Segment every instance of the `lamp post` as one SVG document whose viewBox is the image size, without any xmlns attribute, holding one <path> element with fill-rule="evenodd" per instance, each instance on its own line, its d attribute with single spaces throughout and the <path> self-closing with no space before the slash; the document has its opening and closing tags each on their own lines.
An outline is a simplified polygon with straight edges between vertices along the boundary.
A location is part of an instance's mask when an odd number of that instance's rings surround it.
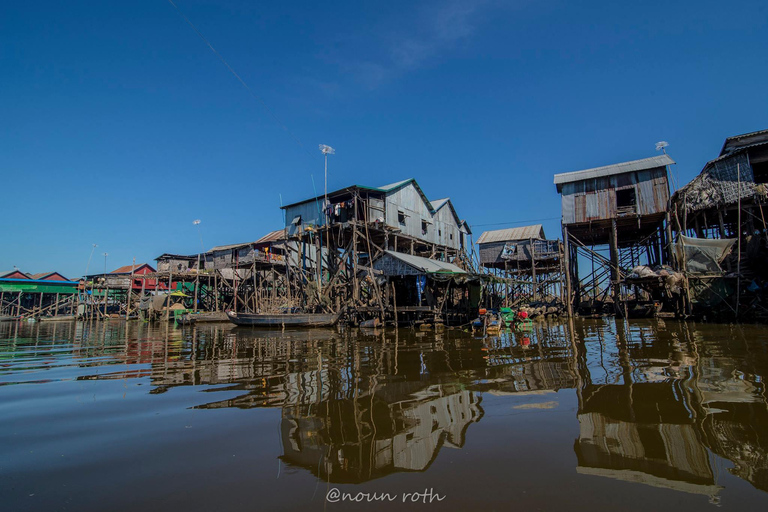
<svg viewBox="0 0 768 512">
<path fill-rule="evenodd" d="M 328 155 L 331 154 L 331 155 L 335 154 L 335 149 L 329 146 L 324 144 L 320 144 L 319 147 L 320 151 L 324 154 L 324 160 L 325 164 L 324 173 L 324 209 L 328 206 L 327 190 L 327 169 Z"/>
<path fill-rule="evenodd" d="M 335 154 L 335 149 L 325 144 L 320 144 L 319 147 L 324 156 L 324 198 L 323 209 L 325 222 L 324 223 L 327 227 L 329 223 L 329 216 L 325 213 L 328 207 L 327 186 L 327 170 L 328 154 L 332 155 Z M 319 243 L 319 248 L 317 252 L 316 259 L 318 289 L 322 291 L 322 238 Z"/>
</svg>

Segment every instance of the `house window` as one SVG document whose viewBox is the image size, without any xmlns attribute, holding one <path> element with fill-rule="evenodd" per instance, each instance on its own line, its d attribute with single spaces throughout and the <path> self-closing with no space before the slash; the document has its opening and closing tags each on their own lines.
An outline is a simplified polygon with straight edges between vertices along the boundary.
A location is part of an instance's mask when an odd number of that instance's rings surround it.
<svg viewBox="0 0 768 512">
<path fill-rule="evenodd" d="M 636 197 L 634 188 L 616 190 L 616 207 L 618 215 L 636 213 Z"/>
<path fill-rule="evenodd" d="M 422 234 L 425 235 L 428 233 L 428 223 L 426 220 L 422 220 Z"/>
<path fill-rule="evenodd" d="M 441 230 L 438 230 L 438 235 L 441 236 L 442 236 Z"/>
<path fill-rule="evenodd" d="M 450 240 L 453 240 L 453 235 L 451 232 L 450 236 Z"/>
<path fill-rule="evenodd" d="M 405 213 L 402 211 L 398 211 L 398 220 L 399 224 L 405 225 L 406 222 L 405 217 Z"/>
</svg>

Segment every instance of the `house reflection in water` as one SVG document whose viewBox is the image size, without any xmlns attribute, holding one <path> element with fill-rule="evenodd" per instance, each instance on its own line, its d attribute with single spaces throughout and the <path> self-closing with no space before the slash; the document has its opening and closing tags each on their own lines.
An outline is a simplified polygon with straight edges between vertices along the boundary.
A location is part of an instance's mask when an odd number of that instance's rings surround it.
<svg viewBox="0 0 768 512">
<path fill-rule="evenodd" d="M 580 435 L 575 445 L 579 473 L 602 476 L 700 494 L 715 495 L 718 491 L 707 450 L 701 442 L 696 426 L 688 414 L 684 404 L 674 394 L 674 383 L 643 383 L 629 386 L 611 385 L 583 390 L 591 395 L 580 409 L 578 416 Z"/>
<path fill-rule="evenodd" d="M 768 370 L 768 334 L 764 327 L 699 325 L 668 321 L 577 320 L 572 323 L 537 324 L 531 331 L 481 338 L 448 330 L 445 335 L 387 331 L 374 336 L 325 330 L 297 333 L 262 333 L 211 327 L 157 337 L 144 325 L 104 324 L 97 330 L 79 324 L 66 327 L 65 337 L 74 339 L 72 358 L 120 361 L 112 372 L 99 371 L 82 375 L 77 379 L 149 378 L 155 395 L 179 386 L 201 386 L 199 409 L 280 407 L 282 460 L 331 482 L 362 482 L 395 472 L 427 470 L 443 447 L 462 447 L 470 425 L 483 417 L 482 396 L 488 401 L 535 395 L 573 388 L 579 403 L 576 417 L 551 417 L 565 428 L 578 420 L 579 435 L 574 444 L 576 472 L 593 478 L 609 478 L 711 496 L 715 499 L 732 474 L 768 493 L 768 410 L 764 378 Z"/>
<path fill-rule="evenodd" d="M 290 464 L 305 468 L 320 478 L 333 483 L 357 483 L 373 479 L 397 471 L 426 471 L 443 446 L 458 448 L 463 446 L 467 427 L 482 417 L 479 397 L 473 392 L 441 385 L 434 385 L 409 395 L 400 396 L 386 388 L 360 400 L 350 399 L 325 401 L 320 403 L 283 408 L 281 431 L 284 453 L 281 459 Z"/>
<path fill-rule="evenodd" d="M 609 351 L 600 336 L 584 327 L 576 336 L 590 342 L 581 347 L 578 367 L 583 384 L 579 389 L 579 436 L 574 447 L 578 462 L 577 472 L 710 496 L 714 503 L 721 488 L 712 452 L 735 463 L 730 472 L 767 491 L 768 461 L 768 412 L 760 376 L 745 376 L 743 368 L 751 363 L 741 357 L 748 352 L 742 343 L 739 352 L 726 356 L 720 343 L 703 343 L 700 335 L 684 325 L 674 333 L 666 332 L 663 327 L 627 330 L 617 323 L 614 357 L 596 358 L 595 351 Z"/>
</svg>

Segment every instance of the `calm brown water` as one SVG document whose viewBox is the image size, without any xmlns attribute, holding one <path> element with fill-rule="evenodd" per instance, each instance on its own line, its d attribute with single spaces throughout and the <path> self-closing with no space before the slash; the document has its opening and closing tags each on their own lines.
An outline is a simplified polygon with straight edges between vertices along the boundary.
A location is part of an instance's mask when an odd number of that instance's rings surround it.
<svg viewBox="0 0 768 512">
<path fill-rule="evenodd" d="M 334 330 L 270 332 L 216 325 L 179 328 L 132 323 L 0 324 L 0 509 L 12 511 L 86 511 L 427 510 L 716 510 L 768 510 L 768 410 L 764 380 L 768 370 L 768 327 L 725 326 L 656 321 L 616 321 L 611 319 L 535 325 L 530 332 L 480 338 L 458 331 L 435 332 Z M 387 501 L 350 502 L 348 497 L 365 498 L 363 492 Z M 432 490 L 433 499 L 412 494 Z"/>
</svg>

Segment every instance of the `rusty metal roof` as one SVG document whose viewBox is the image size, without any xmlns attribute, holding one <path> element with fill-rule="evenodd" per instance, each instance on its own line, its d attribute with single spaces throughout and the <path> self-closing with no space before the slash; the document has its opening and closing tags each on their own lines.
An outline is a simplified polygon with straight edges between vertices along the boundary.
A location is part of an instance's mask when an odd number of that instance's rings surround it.
<svg viewBox="0 0 768 512">
<path fill-rule="evenodd" d="M 451 263 L 431 259 L 403 253 L 387 250 L 383 253 L 400 260 L 421 272 L 428 274 L 440 273 L 457 274 L 466 274 L 467 272 L 459 267 Z"/>
<path fill-rule="evenodd" d="M 281 241 L 285 239 L 285 229 L 280 229 L 271 232 L 257 240 L 255 243 L 258 244 L 273 242 L 277 241 Z"/>
<path fill-rule="evenodd" d="M 146 263 L 142 264 L 130 265 L 123 266 L 109 273 L 112 274 L 129 274 L 133 271 L 138 270 L 146 266 L 150 268 L 153 273 L 156 270 L 152 266 Z M 97 273 L 96 275 L 101 275 Z"/>
<path fill-rule="evenodd" d="M 483 232 L 477 241 L 477 244 L 522 240 L 535 239 L 545 239 L 543 227 L 540 223 L 534 225 Z"/>
<path fill-rule="evenodd" d="M 614 164 L 606 166 L 558 174 L 554 175 L 554 183 L 560 189 L 559 185 L 595 178 L 602 177 L 667 166 L 675 163 L 666 153 L 649 158 Z"/>
<path fill-rule="evenodd" d="M 762 130 L 734 136 L 726 138 L 720 153 L 720 157 L 733 151 L 754 145 L 768 142 L 768 130 Z"/>
<path fill-rule="evenodd" d="M 211 252 L 227 250 L 253 245 L 256 242 L 246 242 L 244 243 L 230 244 L 226 245 L 216 246 L 212 248 L 207 252 Z"/>
</svg>

